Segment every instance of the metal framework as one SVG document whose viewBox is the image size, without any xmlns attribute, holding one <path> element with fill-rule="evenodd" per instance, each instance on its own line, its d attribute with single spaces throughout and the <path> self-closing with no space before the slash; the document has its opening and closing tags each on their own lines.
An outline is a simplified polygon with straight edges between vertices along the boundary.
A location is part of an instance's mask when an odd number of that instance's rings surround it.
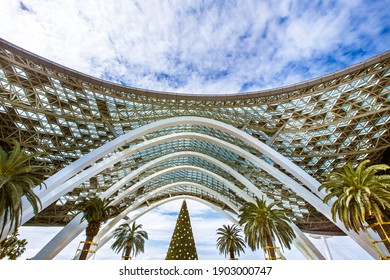
<svg viewBox="0 0 390 280">
<path fill-rule="evenodd" d="M 103 194 L 131 173 L 135 175 L 108 195 L 114 197 L 154 174 L 172 168 L 176 171 L 157 177 L 124 197 L 120 204 L 123 209 L 130 207 L 136 200 L 165 185 L 183 181 L 194 183 L 166 190 L 159 199 L 188 194 L 203 199 L 226 211 L 235 212 L 224 200 L 239 208 L 246 199 L 231 190 L 225 182 L 230 182 L 250 197 L 263 193 L 268 199 L 282 202 L 281 207 L 289 211 L 294 222 L 302 231 L 321 234 L 338 235 L 345 234 L 340 226 L 336 226 L 315 202 L 324 196 L 315 189 L 327 173 L 349 161 L 354 162 L 369 158 L 373 163 L 389 161 L 390 133 L 390 51 L 343 70 L 298 85 L 257 92 L 219 95 L 185 94 L 161 92 L 125 87 L 88 76 L 45 59 L 0 39 L 0 142 L 7 148 L 15 138 L 29 151 L 42 151 L 47 153 L 36 159 L 37 163 L 51 167 L 51 174 L 36 174 L 50 181 L 51 175 L 61 173 L 70 177 L 56 183 L 42 195 L 49 194 L 54 190 L 59 193 L 46 202 L 44 209 L 34 218 L 26 212 L 25 222 L 30 225 L 67 225 L 75 215 L 72 207 L 84 197 Z M 70 166 L 74 166 L 78 159 L 98 152 L 102 147 L 115 141 L 119 144 L 93 160 L 88 161 L 69 172 Z M 255 191 L 206 156 L 213 158 L 231 168 L 256 187 Z M 235 133 L 200 121 L 196 118 L 221 122 L 234 128 Z M 289 162 L 309 175 L 308 181 L 299 174 L 291 173 Z M 123 136 L 136 131 L 142 131 L 120 143 Z M 154 161 L 158 162 L 136 174 L 133 172 Z M 260 150 L 249 137 L 266 144 Z M 206 170 L 223 178 L 219 180 L 200 170 Z M 283 156 L 281 162 L 273 157 L 272 151 Z M 197 188 L 195 183 L 213 191 Z M 153 126 L 158 122 L 170 125 Z M 169 155 L 183 153 L 175 158 Z M 203 158 L 195 155 L 200 153 L 205 154 Z M 157 161 L 167 155 L 167 160 Z M 183 121 L 171 122 L 172 118 Z M 216 191 L 220 196 L 210 195 Z M 192 166 L 192 170 L 183 167 Z"/>
</svg>

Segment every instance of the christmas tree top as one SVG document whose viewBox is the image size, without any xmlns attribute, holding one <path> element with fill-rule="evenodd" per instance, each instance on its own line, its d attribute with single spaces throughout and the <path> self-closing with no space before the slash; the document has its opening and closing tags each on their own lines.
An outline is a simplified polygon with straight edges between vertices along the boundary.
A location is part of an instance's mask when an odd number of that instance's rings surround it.
<svg viewBox="0 0 390 280">
<path fill-rule="evenodd" d="M 167 253 L 166 260 L 197 260 L 198 258 L 190 220 L 190 218 L 185 200 L 184 200 L 180 211 Z"/>
</svg>

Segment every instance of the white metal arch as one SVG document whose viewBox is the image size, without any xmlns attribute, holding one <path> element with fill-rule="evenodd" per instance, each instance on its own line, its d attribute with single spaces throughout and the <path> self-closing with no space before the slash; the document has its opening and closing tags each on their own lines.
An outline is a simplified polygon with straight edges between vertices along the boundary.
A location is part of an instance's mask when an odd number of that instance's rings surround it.
<svg viewBox="0 0 390 280">
<path fill-rule="evenodd" d="M 179 157 L 188 156 L 197 157 L 208 161 L 218 166 L 229 173 L 249 189 L 255 194 L 261 197 L 263 194 L 257 187 L 242 175 L 229 166 L 207 155 L 201 153 L 189 151 L 182 152 L 178 152 L 167 155 L 156 159 L 148 163 L 134 171 L 108 189 L 101 197 L 107 197 L 116 191 L 129 181 L 137 176 L 147 169 L 167 160 Z M 136 191 L 140 187 L 145 183 L 155 177 L 162 176 L 165 172 L 155 173 L 152 177 L 145 181 L 140 182 L 131 187 L 128 191 L 121 194 L 121 196 L 116 197 L 112 203 L 115 204 L 119 202 L 123 198 L 132 192 Z M 253 199 L 250 196 L 238 188 L 234 186 L 231 182 L 219 176 L 215 178 L 222 181 L 246 200 L 248 201 Z M 71 229 L 70 226 L 75 226 L 72 222 L 70 225 L 66 227 L 55 238 L 58 239 L 61 234 L 65 237 L 69 238 Z M 300 229 L 294 225 L 292 225 L 298 235 L 304 236 Z M 212 174 L 207 171 L 202 171 L 205 173 Z M 245 150 L 240 152 L 242 152 L 248 153 Z M 170 170 L 166 170 L 166 172 L 170 172 Z M 306 244 L 310 241 L 306 240 Z M 198 169 L 199 171 L 203 170 Z M 266 197 L 265 198 L 269 201 Z M 49 251 L 53 252 L 52 250 Z"/>
<path fill-rule="evenodd" d="M 98 242 L 101 247 L 101 240 L 107 237 L 109 240 L 112 236 L 113 231 L 110 232 L 111 229 L 115 229 L 119 224 L 119 222 L 131 212 L 133 211 L 153 197 L 158 194 L 165 190 L 173 189 L 178 186 L 192 186 L 209 193 L 213 196 L 215 196 L 222 202 L 231 208 L 236 214 L 239 213 L 238 207 L 231 202 L 225 198 L 220 196 L 215 190 L 211 190 L 207 187 L 197 183 L 186 181 L 182 181 L 184 182 L 179 182 L 168 184 L 157 189 L 149 193 L 143 197 L 139 201 L 135 201 L 134 205 L 129 206 L 128 208 L 123 211 L 123 215 L 119 218 L 116 217 L 113 219 L 102 228 L 94 239 L 94 242 Z M 205 201 L 201 203 L 206 204 L 223 215 L 225 216 L 229 215 L 219 207 L 211 203 L 204 199 L 198 198 L 199 201 Z M 153 205 L 153 203 L 147 205 Z"/>
<path fill-rule="evenodd" d="M 63 195 L 71 190 L 76 186 L 122 159 L 131 155 L 139 151 L 161 143 L 176 139 L 189 138 L 200 139 L 214 143 L 246 158 L 265 171 L 299 194 L 310 203 L 318 208 L 324 206 L 321 200 L 320 200 L 292 179 L 267 163 L 246 151 L 234 145 L 214 137 L 197 133 L 179 133 L 155 138 L 130 148 L 99 163 L 75 176 L 55 190 L 50 191 L 46 190 L 46 195 L 40 199 L 44 207 L 51 204 Z M 253 188 L 254 192 L 259 195 L 258 188 Z M 29 214 L 24 212 L 23 212 L 25 216 Z M 32 212 L 30 212 L 31 218 L 32 216 Z M 243 179 L 249 182 L 246 178 Z"/>
<path fill-rule="evenodd" d="M 206 187 L 202 185 L 196 183 L 190 182 L 179 182 L 177 183 L 169 184 L 159 188 L 148 194 L 144 197 L 137 204 L 134 208 L 133 205 L 129 206 L 133 209 L 126 209 L 122 215 L 116 217 L 107 224 L 99 233 L 93 241 L 99 243 L 99 247 L 103 246 L 100 239 L 105 240 L 103 244 L 104 244 L 112 237 L 113 231 L 107 235 L 110 230 L 119 226 L 119 222 L 131 212 L 139 206 L 146 202 L 156 194 L 166 189 L 169 189 L 181 185 L 195 186 L 216 196 L 220 197 L 220 195 L 214 191 L 210 190 Z M 325 259 L 315 246 L 302 232 L 294 223 L 290 223 L 296 234 L 296 238 L 293 242 L 296 247 L 301 251 L 301 253 L 309 259 Z M 240 213 L 239 209 L 231 202 L 223 198 L 219 198 L 220 200 L 234 210 L 237 215 Z M 253 198 L 250 198 L 247 201 L 255 202 Z M 219 209 L 225 213 L 227 212 L 221 209 Z M 238 223 L 235 219 L 233 223 Z M 214 208 L 220 208 L 215 206 Z"/>
<path fill-rule="evenodd" d="M 100 230 L 96 240 L 99 240 L 103 236 L 111 229 L 113 228 L 124 218 L 132 211 L 162 191 L 176 187 L 179 184 L 173 183 L 159 188 L 147 194 L 139 200 L 141 202 L 136 201 L 121 213 L 111 220 L 105 227 Z M 215 196 L 224 203 L 229 206 L 234 210 L 238 212 L 239 211 L 235 205 L 214 191 L 200 184 L 190 182 L 187 184 L 188 182 L 179 182 L 185 185 L 190 186 L 195 186 Z M 239 188 L 233 185 L 232 189 L 235 191 Z M 185 166 L 186 168 L 190 166 Z"/>
<path fill-rule="evenodd" d="M 227 172 L 244 185 L 256 195 L 261 198 L 263 195 L 269 204 L 271 202 L 257 187 L 242 175 L 229 166 L 209 156 L 205 155 L 201 153 L 193 152 L 178 152 L 166 156 L 165 159 L 169 159 L 177 157 L 186 156 L 193 156 L 201 158 L 206 160 L 218 166 Z M 194 170 L 198 170 L 211 176 L 222 182 L 233 190 L 247 201 L 254 201 L 252 197 L 249 196 L 244 192 L 229 181 L 219 176 L 215 177 L 215 174 L 207 170 L 202 169 L 198 167 L 184 166 L 177 166 L 177 170 L 185 169 Z M 294 230 L 298 237 L 299 242 L 301 242 L 309 248 L 308 250 L 315 254 L 320 253 L 311 242 L 294 223 L 291 222 L 290 225 Z M 115 201 L 120 201 L 129 194 L 137 190 L 140 186 L 144 185 L 143 180 L 134 185 L 126 191 L 119 196 L 115 198 Z M 167 173 L 164 172 L 158 172 L 151 176 L 159 177 Z M 166 171 L 171 172 L 168 170 L 175 170 L 176 167 L 166 169 Z M 149 182 L 149 179 L 145 180 Z M 101 232 L 104 234 L 104 231 Z"/>
<path fill-rule="evenodd" d="M 308 190 L 304 188 L 294 180 L 279 170 L 245 150 L 232 144 L 214 137 L 197 133 L 177 133 L 155 138 L 122 152 L 128 155 L 155 145 L 176 139 L 181 139 L 185 138 L 198 139 L 210 142 L 229 150 L 245 158 L 261 169 L 265 170 L 268 173 L 302 197 L 328 218 L 332 221 L 329 205 L 324 204 L 318 197 Z M 357 234 L 352 231 L 347 231 L 339 220 L 336 224 L 338 226 L 357 243 L 375 258 L 378 257 L 372 247 L 372 245 L 364 232 Z M 93 176 L 97 171 L 102 169 L 104 164 L 113 164 L 111 158 L 106 160 L 111 162 L 107 163 L 102 162 L 81 173 L 62 185 L 63 188 L 69 183 L 69 188 L 81 183 L 85 178 L 87 176 Z M 254 188 L 254 193 L 260 196 L 258 188 Z M 124 157 L 116 155 L 115 162 Z M 150 166 L 154 165 L 154 161 L 150 162 Z M 116 191 L 112 188 L 112 192 Z M 88 175 L 84 175 L 85 172 Z"/>
<path fill-rule="evenodd" d="M 152 210 L 160 206 L 176 200 L 184 199 L 188 199 L 196 201 L 201 203 L 211 208 L 235 224 L 238 224 L 237 219 L 236 219 L 225 211 L 219 207 L 217 207 L 213 204 L 203 199 L 194 196 L 186 195 L 175 196 L 171 197 L 152 203 L 145 207 L 139 212 L 124 222 L 129 224 L 146 214 Z M 99 244 L 97 250 L 101 249 L 113 236 L 113 230 L 100 239 Z M 188 182 L 191 183 L 193 182 Z"/>
<path fill-rule="evenodd" d="M 160 137 L 141 144 L 140 146 L 131 148 L 123 152 L 123 155 L 119 156 L 118 155 L 114 156 L 115 162 L 123 158 L 126 154 L 141 150 L 160 143 L 179 138 L 195 138 L 210 141 L 250 159 L 256 163 L 258 159 L 248 152 L 231 144 L 216 138 L 201 134 L 191 133 L 178 134 L 180 135 L 175 134 L 167 136 Z M 255 194 L 258 196 L 262 196 L 264 194 L 247 179 L 239 173 L 229 166 L 209 156 L 200 153 L 188 152 L 187 156 L 195 156 L 209 161 L 227 171 L 238 180 L 251 190 Z M 108 197 L 127 181 L 139 174 L 144 170 L 168 159 L 180 156 L 185 156 L 185 152 L 179 152 L 168 155 L 144 165 L 145 169 L 143 168 L 138 169 L 127 176 L 115 185 L 117 186 L 109 188 L 102 197 Z M 85 180 L 85 175 L 82 173 L 87 173 L 90 177 L 92 169 L 96 173 L 103 168 L 103 163 L 100 163 L 74 177 L 70 181 L 73 185 L 80 184 L 81 180 Z M 281 181 L 286 184 L 290 181 L 289 185 L 298 184 L 287 176 L 285 176 L 287 180 L 283 178 L 283 174 L 272 166 L 267 168 L 272 170 L 269 172 L 276 177 L 275 173 L 280 172 L 279 177 L 282 177 Z M 242 197 L 248 200 L 249 196 L 244 192 L 238 189 Z M 292 226 L 298 234 L 303 235 L 299 228 L 292 224 Z M 259 164 L 264 168 L 264 165 L 268 165 L 260 162 Z M 122 197 L 123 197 L 128 193 L 124 193 Z M 269 200 L 265 195 L 265 199 Z M 68 233 L 65 237 L 69 237 Z M 111 162 L 112 165 L 112 158 L 110 158 Z M 61 232 L 57 235 L 61 235 Z"/>
<path fill-rule="evenodd" d="M 87 225 L 85 221 L 80 223 L 82 215 L 79 214 L 72 219 L 51 241 L 42 248 L 34 258 L 37 259 L 52 259 L 82 231 Z M 124 192 L 117 196 L 111 204 L 114 205 L 118 203 L 126 196 L 132 192 L 135 191 L 152 180 L 161 176 L 165 174 L 179 170 L 192 170 L 204 173 L 212 177 L 221 182 L 227 186 L 231 189 L 242 195 L 244 199 L 251 199 L 249 195 L 237 187 L 230 181 L 208 170 L 199 167 L 193 166 L 175 166 L 160 171 L 149 176 L 138 182 L 132 186 Z"/>
<path fill-rule="evenodd" d="M 221 130 L 237 137 L 258 150 L 273 160 L 307 185 L 313 193 L 323 196 L 317 189 L 319 183 L 306 173 L 286 158 L 279 154 L 271 148 L 255 138 L 231 126 L 218 121 L 196 117 L 176 117 L 178 118 L 167 119 L 155 122 L 139 128 L 117 138 L 111 142 L 106 144 L 83 157 L 57 173 L 46 181 L 48 189 L 38 193 L 39 196 L 44 193 L 55 201 L 60 195 L 54 199 L 54 195 L 51 194 L 57 186 L 75 174 L 104 156 L 108 153 L 125 144 L 132 141 L 138 137 L 148 133 L 166 127 L 186 123 L 203 125 Z M 295 191 L 320 211 L 324 215 L 331 220 L 330 205 L 323 204 L 320 199 L 302 187 Z M 357 234 L 351 231 L 347 231 L 341 223 L 337 221 L 337 225 L 351 237 L 371 255 L 375 258 L 379 258 L 378 257 L 365 233 Z M 32 217 L 32 208 L 27 204 L 23 211 L 23 222 Z M 276 170 L 284 176 L 290 178 L 278 170 Z M 259 159 L 255 157 L 259 163 Z M 277 178 L 280 179 L 279 175 Z M 297 183 L 293 180 L 296 185 Z"/>
<path fill-rule="evenodd" d="M 125 178 L 116 184 L 116 188 L 111 187 L 110 189 L 106 191 L 106 197 L 110 195 L 125 183 L 126 183 L 126 179 L 130 180 L 139 174 L 147 168 L 154 166 L 160 162 L 170 159 L 174 157 L 185 156 L 196 156 L 212 162 L 218 166 L 226 170 L 230 169 L 229 173 L 235 177 L 257 195 L 261 196 L 262 194 L 259 189 L 255 187 L 252 183 L 240 174 L 230 167 L 223 163 L 215 160 L 215 159 L 203 154 L 192 152 L 177 152 L 160 158 L 146 164 L 141 168 L 136 170 L 127 176 L 130 178 Z M 243 155 L 249 157 L 252 155 L 247 152 L 242 150 L 237 150 Z M 204 139 L 205 135 L 189 135 Z M 295 226 L 296 233 L 301 231 Z M 242 197 L 246 195 L 245 193 L 241 193 Z M 219 143 L 222 144 L 229 144 L 227 143 Z M 292 225 L 293 227 L 296 225 Z"/>
<path fill-rule="evenodd" d="M 211 203 L 203 199 L 201 199 L 195 196 L 187 195 L 178 195 L 180 196 L 175 196 L 171 197 L 152 203 L 143 209 L 138 213 L 127 220 L 125 222 L 130 224 L 131 223 L 152 210 L 160 206 L 165 204 L 176 200 L 187 199 L 196 201 L 205 205 L 211 208 L 229 220 L 233 223 L 238 224 L 236 219 L 225 211 L 219 207 L 218 207 Z M 110 232 L 107 234 L 100 240 L 99 245 L 97 249 L 98 250 L 104 246 L 112 237 L 114 232 Z"/>
<path fill-rule="evenodd" d="M 41 199 L 44 208 L 54 202 L 62 196 L 86 180 L 112 165 L 120 160 L 146 148 L 169 141 L 176 139 L 190 138 L 195 139 L 199 139 L 211 142 L 216 144 L 246 158 L 260 168 L 264 170 L 300 195 L 310 203 L 320 209 L 318 210 L 321 212 L 321 207 L 327 207 L 317 197 L 282 172 L 243 149 L 229 143 L 214 137 L 197 133 L 180 133 L 159 137 L 145 142 L 128 149 L 97 164 L 75 176 L 63 184 L 55 190 L 48 192 Z M 259 195 L 259 190 L 253 187 L 253 191 Z M 241 176 L 248 183 L 249 181 L 245 177 Z M 110 196 L 112 193 L 107 193 L 106 197 Z M 110 188 L 113 193 L 116 189 Z M 30 218 L 32 217 L 32 212 L 30 212 Z M 236 170 L 235 174 L 239 174 Z M 27 215 L 25 211 L 23 215 Z M 153 161 L 149 164 L 154 164 Z"/>
<path fill-rule="evenodd" d="M 70 223 L 47 244 L 35 257 L 35 259 L 51 259 L 57 254 L 79 234 L 85 229 L 86 223 L 80 223 L 81 215 L 77 215 Z M 199 171 L 208 175 L 222 182 L 234 191 L 243 197 L 246 201 L 253 201 L 253 199 L 231 182 L 220 176 L 214 173 L 199 167 L 193 166 L 174 166 L 160 171 L 138 182 L 126 191 L 117 196 L 111 204 L 117 204 L 125 197 L 132 192 L 133 192 L 155 178 L 174 171 L 183 169 Z M 300 230 L 292 222 L 291 225 L 300 238 L 302 243 L 306 244 L 306 246 L 316 253 L 316 249 Z M 161 157 L 161 160 L 165 160 L 170 157 L 183 156 L 185 152 L 179 152 L 174 154 Z M 214 163 L 218 163 L 219 162 L 215 159 L 199 153 L 189 152 L 200 157 L 206 156 L 207 159 Z M 121 219 L 128 214 L 128 212 L 124 212 L 114 219 L 116 221 Z M 220 166 L 228 171 L 235 171 L 229 167 L 220 162 Z M 250 182 L 248 188 L 254 190 L 258 189 Z M 237 180 L 244 176 L 238 173 L 237 173 Z M 122 185 L 126 183 L 126 181 L 121 181 Z M 247 181 L 240 181 L 245 185 Z M 109 189 L 107 192 L 112 193 Z M 131 178 L 131 174 L 127 175 Z"/>
<path fill-rule="evenodd" d="M 160 206 L 173 201 L 183 199 L 189 199 L 197 201 L 211 208 L 216 211 L 220 214 L 222 215 L 233 223 L 238 224 L 237 219 L 236 219 L 225 211 L 211 203 L 202 199 L 200 199 L 197 197 L 186 195 L 181 195 L 179 196 L 175 196 L 167 198 L 164 199 L 150 204 L 135 215 L 126 220 L 127 221 L 124 222 L 129 224 L 146 214 L 152 210 Z M 110 232 L 103 237 L 102 237 L 100 241 L 99 242 L 98 250 L 101 248 L 112 238 L 113 234 Z"/>
<path fill-rule="evenodd" d="M 138 128 L 116 138 L 77 160 L 68 166 L 58 172 L 45 181 L 46 189 L 42 189 L 36 188 L 35 191 L 39 197 L 43 200 L 43 194 L 48 194 L 52 192 L 67 180 L 85 168 L 89 166 L 109 153 L 134 140 L 139 138 L 148 133 L 168 127 L 184 124 L 191 124 L 205 126 L 220 130 L 236 137 L 258 150 L 292 174 L 316 194 L 318 191 L 319 182 L 312 177 L 299 167 L 290 161 L 288 159 L 254 137 L 228 124 L 212 119 L 197 117 L 175 117 L 154 122 Z M 33 216 L 32 206 L 26 202 L 23 204 L 23 215 L 22 219 L 23 223 Z M 41 203 L 45 204 L 45 200 Z"/>
<path fill-rule="evenodd" d="M 76 175 L 58 187 L 50 190 L 50 186 L 48 186 L 46 190 L 42 190 L 39 194 L 43 208 L 46 207 L 74 188 L 90 178 L 121 160 L 138 152 L 156 145 L 177 139 L 182 139 L 186 138 L 195 139 L 199 139 L 213 143 L 229 150 L 248 159 L 260 168 L 264 170 L 290 188 L 297 192 L 303 192 L 301 195 L 308 201 L 313 200 L 315 204 L 316 197 L 292 179 L 267 163 L 241 148 L 227 142 L 214 137 L 198 133 L 176 133 L 149 140 L 129 148 L 98 163 Z M 33 217 L 33 213 L 31 205 L 28 203 L 23 211 L 22 223 Z M 322 201 L 317 201 L 317 205 L 322 206 Z"/>
</svg>

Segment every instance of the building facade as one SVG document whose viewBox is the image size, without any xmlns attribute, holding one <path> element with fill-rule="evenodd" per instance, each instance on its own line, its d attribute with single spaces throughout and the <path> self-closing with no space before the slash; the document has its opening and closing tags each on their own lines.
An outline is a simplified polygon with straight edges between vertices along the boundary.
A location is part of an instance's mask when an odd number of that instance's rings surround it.
<svg viewBox="0 0 390 280">
<path fill-rule="evenodd" d="M 100 195 L 121 198 L 118 203 L 123 211 L 155 204 L 174 197 L 194 197 L 228 214 L 236 214 L 241 205 L 255 196 L 263 195 L 271 201 L 277 201 L 289 214 L 297 228 L 303 232 L 332 235 L 345 235 L 346 231 L 329 219 L 328 210 L 319 204 L 323 194 L 317 190 L 325 175 L 346 163 L 370 159 L 372 163 L 389 163 L 390 131 L 390 51 L 340 71 L 292 86 L 256 92 L 219 95 L 185 94 L 162 92 L 126 87 L 79 73 L 22 49 L 4 40 L 0 40 L 0 142 L 5 147 L 9 147 L 16 138 L 26 150 L 45 152 L 36 162 L 51 168 L 48 174 L 36 174 L 54 183 L 42 194 L 44 208 L 37 217 L 29 217 L 27 212 L 24 222 L 33 225 L 67 225 L 74 217 L 73 205 L 87 196 Z M 52 198 L 44 199 L 50 193 Z"/>
</svg>

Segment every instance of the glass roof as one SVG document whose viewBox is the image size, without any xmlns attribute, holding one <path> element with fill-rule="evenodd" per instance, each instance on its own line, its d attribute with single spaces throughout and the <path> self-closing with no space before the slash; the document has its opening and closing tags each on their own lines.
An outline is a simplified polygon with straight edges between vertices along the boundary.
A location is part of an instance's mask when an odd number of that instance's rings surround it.
<svg viewBox="0 0 390 280">
<path fill-rule="evenodd" d="M 385 151 L 390 147 L 390 52 L 355 66 L 313 81 L 271 91 L 232 95 L 208 96 L 161 93 L 125 87 L 105 82 L 68 69 L 27 52 L 0 39 L 0 140 L 7 148 L 17 138 L 28 151 L 43 151 L 48 153 L 36 159 L 37 163 L 49 166 L 55 172 L 95 149 L 125 133 L 155 121 L 178 116 L 196 116 L 214 119 L 230 124 L 265 143 L 292 161 L 321 182 L 327 173 L 349 161 L 354 162 L 367 159 L 377 162 L 381 160 Z M 204 140 L 184 138 L 173 140 L 145 149 L 121 161 L 80 185 L 43 211 L 31 224 L 64 224 L 72 217 L 72 205 L 82 198 L 101 193 L 132 171 L 156 158 L 176 152 L 189 151 L 204 153 L 230 166 L 244 176 L 270 198 L 281 203 L 282 207 L 291 211 L 293 217 L 303 229 L 310 230 L 310 219 L 322 222 L 322 228 L 318 231 L 324 231 L 332 225 L 303 199 L 278 181 L 237 154 Z M 217 192 L 238 207 L 245 201 L 221 182 L 201 172 L 186 170 L 178 170 L 155 179 L 122 202 L 123 207 L 144 196 L 148 193 L 171 182 L 189 181 L 198 183 Z M 176 133 L 193 132 L 212 136 L 235 145 L 277 166 L 257 151 L 235 137 L 213 128 L 189 124 L 172 126 L 148 134 L 130 143 L 122 149 L 162 136 Z M 122 188 L 127 188 L 143 178 L 172 166 L 192 165 L 211 171 L 230 181 L 250 195 L 255 195 L 224 170 L 205 160 L 189 156 L 185 156 L 166 161 L 146 171 Z M 190 193 L 196 196 L 205 198 L 222 207 L 227 207 L 218 198 L 202 190 L 188 186 L 181 186 L 162 192 L 157 200 L 167 195 Z M 51 174 L 37 174 L 46 177 Z"/>
</svg>

